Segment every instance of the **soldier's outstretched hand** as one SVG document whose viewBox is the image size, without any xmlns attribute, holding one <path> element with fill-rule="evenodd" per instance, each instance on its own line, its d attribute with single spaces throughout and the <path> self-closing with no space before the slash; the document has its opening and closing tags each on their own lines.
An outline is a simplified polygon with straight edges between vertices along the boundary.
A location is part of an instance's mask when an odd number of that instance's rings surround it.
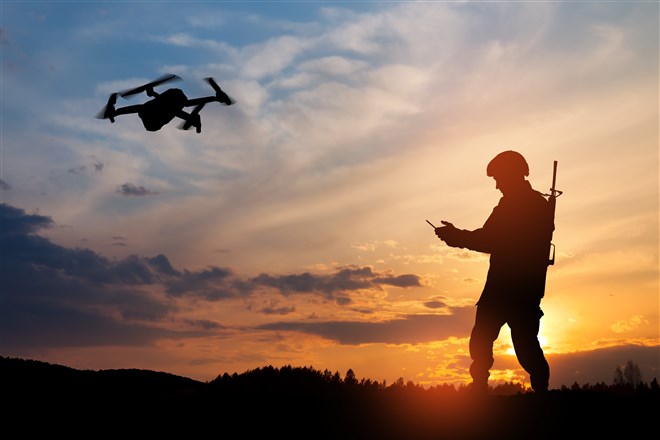
<svg viewBox="0 0 660 440">
<path fill-rule="evenodd" d="M 451 223 L 444 220 L 440 222 L 445 226 L 435 228 L 435 232 L 436 236 L 445 242 L 448 246 L 456 246 L 459 230 Z"/>
</svg>

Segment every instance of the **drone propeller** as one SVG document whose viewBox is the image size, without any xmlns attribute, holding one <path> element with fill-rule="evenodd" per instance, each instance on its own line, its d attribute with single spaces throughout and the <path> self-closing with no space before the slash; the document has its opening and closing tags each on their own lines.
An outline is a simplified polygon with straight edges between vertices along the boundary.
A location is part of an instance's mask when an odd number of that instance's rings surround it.
<svg viewBox="0 0 660 440">
<path fill-rule="evenodd" d="M 201 119 L 198 113 L 201 111 L 205 104 L 203 103 L 196 106 L 193 110 L 188 118 L 181 124 L 177 127 L 185 131 L 189 129 L 195 125 L 197 133 L 201 133 Z"/>
<path fill-rule="evenodd" d="M 116 122 L 114 120 L 115 106 L 117 98 L 117 93 L 112 93 L 109 98 L 107 104 L 96 116 L 96 118 L 101 119 L 109 119 L 112 123 Z"/>
<path fill-rule="evenodd" d="M 182 80 L 179 76 L 172 74 L 166 74 L 151 82 L 141 86 L 121 92 L 120 95 L 125 98 L 129 96 L 137 94 L 146 91 L 164 83 L 176 80 Z"/>
<path fill-rule="evenodd" d="M 232 105 L 235 101 L 232 99 L 223 91 L 221 89 L 214 79 L 210 77 L 204 79 L 209 83 L 216 93 L 216 96 L 218 100 L 226 105 Z"/>
</svg>

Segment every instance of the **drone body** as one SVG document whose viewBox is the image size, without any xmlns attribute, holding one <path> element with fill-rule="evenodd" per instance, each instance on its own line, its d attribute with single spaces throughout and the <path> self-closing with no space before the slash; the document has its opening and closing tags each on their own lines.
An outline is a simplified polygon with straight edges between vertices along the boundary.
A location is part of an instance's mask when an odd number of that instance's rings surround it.
<svg viewBox="0 0 660 440">
<path fill-rule="evenodd" d="M 96 117 L 100 119 L 109 119 L 113 124 L 116 116 L 135 113 L 140 117 L 146 130 L 151 131 L 157 131 L 177 116 L 184 121 L 179 127 L 185 131 L 194 126 L 199 134 L 201 131 L 201 120 L 199 113 L 206 103 L 213 102 L 220 102 L 226 105 L 231 105 L 235 102 L 223 91 L 212 78 L 206 78 L 206 80 L 216 92 L 214 96 L 210 96 L 192 99 L 188 99 L 181 89 L 171 88 L 162 93 L 155 93 L 154 87 L 163 83 L 180 79 L 177 75 L 168 74 L 154 81 L 139 87 L 119 93 L 113 93 L 110 97 L 106 106 Z M 125 98 L 143 92 L 153 99 L 141 104 L 115 108 L 117 97 L 119 95 Z M 188 113 L 183 109 L 190 106 L 195 106 L 192 112 Z"/>
<path fill-rule="evenodd" d="M 143 123 L 146 130 L 151 131 L 157 131 L 172 120 L 178 114 L 182 112 L 188 100 L 184 93 L 179 88 L 171 88 L 141 105 L 137 113 Z"/>
</svg>

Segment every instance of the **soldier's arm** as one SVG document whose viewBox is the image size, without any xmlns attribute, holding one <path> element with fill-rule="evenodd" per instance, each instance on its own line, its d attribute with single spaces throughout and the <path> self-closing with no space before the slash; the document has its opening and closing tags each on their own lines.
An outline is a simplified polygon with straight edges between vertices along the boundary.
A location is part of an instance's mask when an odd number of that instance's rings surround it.
<svg viewBox="0 0 660 440">
<path fill-rule="evenodd" d="M 454 247 L 465 248 L 479 252 L 490 253 L 492 249 L 487 231 L 481 228 L 471 231 L 469 230 L 459 229 L 450 224 L 442 227 L 436 228 L 436 235 L 448 245 Z"/>
<path fill-rule="evenodd" d="M 443 221 L 443 227 L 435 228 L 436 235 L 448 245 L 453 247 L 466 248 L 475 251 L 486 253 L 491 253 L 493 248 L 494 241 L 497 234 L 495 230 L 498 216 L 496 207 L 484 224 L 484 226 L 475 230 L 468 230 L 456 228 L 453 224 Z"/>
</svg>

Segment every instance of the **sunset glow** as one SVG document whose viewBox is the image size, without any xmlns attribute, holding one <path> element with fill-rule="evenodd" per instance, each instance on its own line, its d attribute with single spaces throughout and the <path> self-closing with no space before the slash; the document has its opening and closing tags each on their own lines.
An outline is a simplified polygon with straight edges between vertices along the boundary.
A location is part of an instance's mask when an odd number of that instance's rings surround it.
<svg viewBox="0 0 660 440">
<path fill-rule="evenodd" d="M 553 160 L 558 162 L 555 265 L 549 267 L 539 338 L 551 368 L 550 387 L 611 381 L 615 368 L 631 359 L 640 366 L 645 382 L 660 376 L 659 189 L 659 3 L 650 2 L 273 2 L 44 2 L 2 2 L 2 41 L 0 194 L 2 198 L 2 356 L 36 359 L 83 369 L 144 368 L 209 381 L 219 375 L 271 365 L 309 366 L 391 383 L 401 378 L 425 385 L 470 382 L 468 341 L 489 265 L 488 255 L 444 245 L 425 221 L 447 220 L 464 229 L 480 228 L 502 195 L 484 169 L 496 153 L 513 148 L 528 159 L 532 187 L 545 194 L 550 190 Z M 118 116 L 115 123 L 95 118 L 112 94 L 150 81 L 168 72 L 183 80 L 157 88 L 179 87 L 191 98 L 214 93 L 204 79 L 212 76 L 237 103 L 229 106 L 209 102 L 201 112 L 202 132 L 177 130 L 178 119 L 156 132 L 146 131 L 136 114 Z M 529 377 L 517 362 L 506 325 L 496 343 L 491 382 L 517 381 L 529 386 Z M 143 95 L 117 101 L 118 105 L 138 104 L 149 98 Z"/>
</svg>

